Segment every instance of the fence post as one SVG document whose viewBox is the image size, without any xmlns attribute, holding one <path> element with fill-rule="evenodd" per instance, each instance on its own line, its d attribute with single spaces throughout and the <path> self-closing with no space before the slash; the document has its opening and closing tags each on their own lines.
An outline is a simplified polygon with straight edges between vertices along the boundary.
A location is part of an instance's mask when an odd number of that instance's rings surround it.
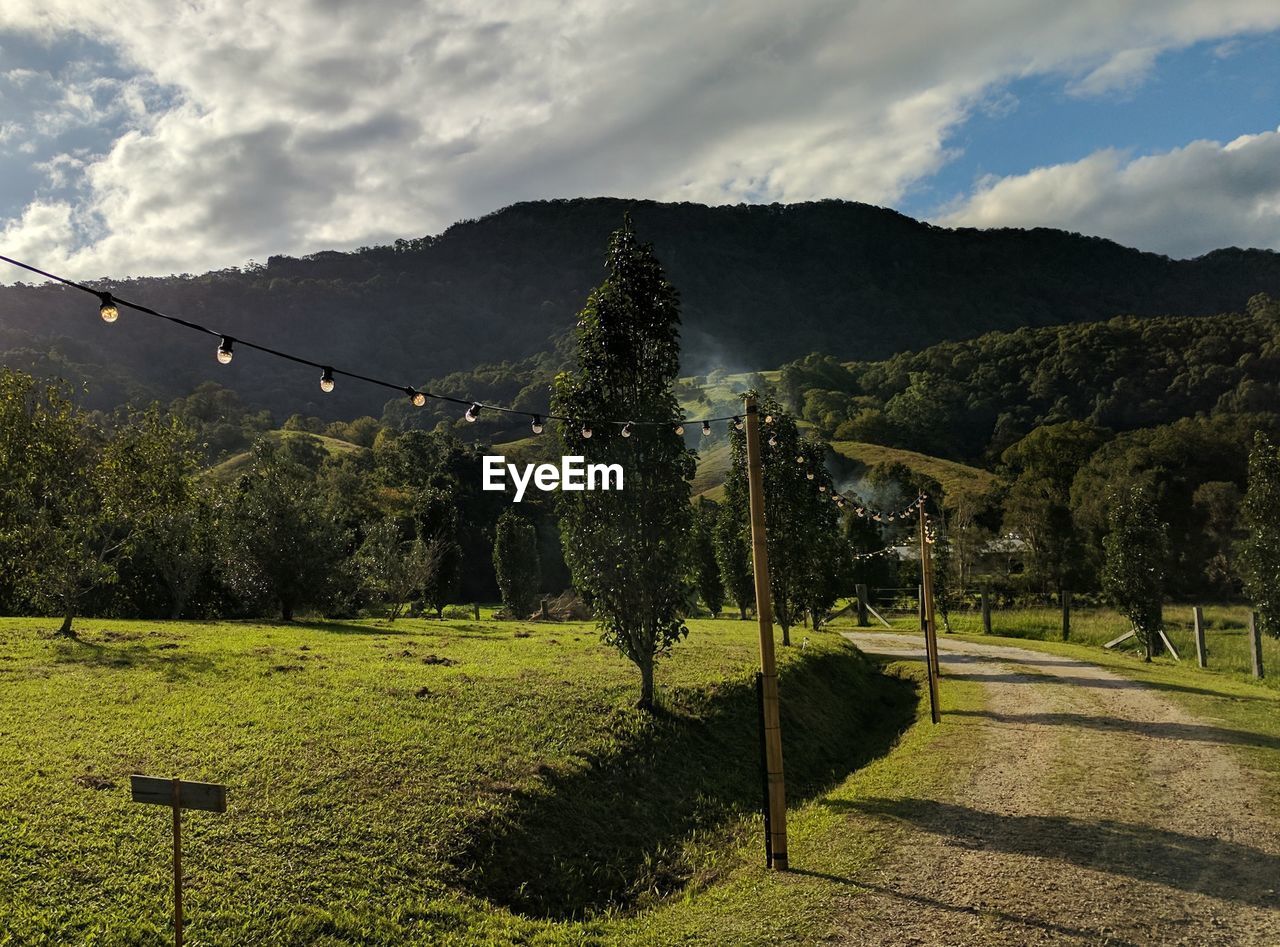
<svg viewBox="0 0 1280 947">
<path fill-rule="evenodd" d="M 857 606 L 857 621 L 858 627 L 869 627 L 869 622 L 867 607 L 868 603 L 868 587 L 864 584 L 856 584 L 856 591 L 858 603 Z"/>
<path fill-rule="evenodd" d="M 1207 668 L 1207 656 L 1203 618 L 1203 611 L 1201 606 L 1197 605 L 1193 607 L 1193 627 L 1198 667 Z"/>
<path fill-rule="evenodd" d="M 987 635 L 992 635 L 991 613 L 989 595 L 989 591 L 985 588 L 981 590 L 980 597 L 983 633 Z"/>
<path fill-rule="evenodd" d="M 1253 676 L 1259 679 L 1264 677 L 1261 635 L 1257 612 L 1251 612 L 1249 622 L 1249 636 Z"/>
<path fill-rule="evenodd" d="M 1070 634 L 1070 617 L 1072 593 L 1068 590 L 1064 590 L 1060 593 L 1062 617 L 1062 640 L 1065 642 L 1069 640 Z"/>
</svg>

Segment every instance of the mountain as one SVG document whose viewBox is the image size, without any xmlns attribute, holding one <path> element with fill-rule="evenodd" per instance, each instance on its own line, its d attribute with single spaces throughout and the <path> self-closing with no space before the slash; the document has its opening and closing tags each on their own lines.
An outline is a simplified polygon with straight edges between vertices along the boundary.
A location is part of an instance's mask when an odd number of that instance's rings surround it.
<svg viewBox="0 0 1280 947">
<path fill-rule="evenodd" d="M 1256 292 L 1280 295 L 1280 253 L 1227 248 L 1193 260 L 1174 260 L 1094 238 L 1045 229 L 976 231 L 938 228 L 885 209 L 847 202 L 712 207 L 611 199 L 523 202 L 433 236 L 350 253 L 322 252 L 300 259 L 281 256 L 241 269 L 102 284 L 123 297 L 318 361 L 412 386 L 480 363 L 522 359 L 553 347 L 602 275 L 607 237 L 629 210 L 641 238 L 653 242 L 684 302 L 684 371 L 697 375 L 716 365 L 734 371 L 773 366 L 813 351 L 862 361 L 995 330 L 1160 314 L 1203 315 L 1237 309 Z M 214 363 L 216 340 L 125 310 L 114 326 L 100 322 L 93 298 L 61 286 L 0 286 L 0 361 L 89 383 L 91 403 L 105 408 L 125 400 L 169 399 L 211 379 L 236 389 L 247 404 L 270 408 L 279 417 L 295 412 L 331 417 L 379 414 L 389 394 L 341 377 L 333 395 L 320 395 L 317 372 L 241 349 L 230 367 Z"/>
</svg>

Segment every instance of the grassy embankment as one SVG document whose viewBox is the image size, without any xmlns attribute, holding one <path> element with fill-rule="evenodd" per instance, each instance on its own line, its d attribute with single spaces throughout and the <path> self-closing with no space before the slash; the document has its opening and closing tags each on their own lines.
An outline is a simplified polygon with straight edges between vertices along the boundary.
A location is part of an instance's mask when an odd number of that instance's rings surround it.
<svg viewBox="0 0 1280 947">
<path fill-rule="evenodd" d="M 585 625 L 538 625 L 489 621 L 298 624 L 83 621 L 81 642 L 49 638 L 47 619 L 0 620 L 0 943 L 164 944 L 169 910 L 169 822 L 165 809 L 129 803 L 128 776 L 133 771 L 229 784 L 228 814 L 190 813 L 184 831 L 190 940 L 202 944 L 742 943 L 813 942 L 824 937 L 851 875 L 868 866 L 894 835 L 850 836 L 842 801 L 946 786 L 972 754 L 978 731 L 970 718 L 912 726 L 887 756 L 900 730 L 918 719 L 917 665 L 903 664 L 886 676 L 834 634 L 811 633 L 808 647 L 781 650 L 794 874 L 780 876 L 761 869 L 754 628 L 736 621 L 699 621 L 659 672 L 664 712 L 653 719 L 632 708 L 637 675 Z M 977 685 L 951 682 L 948 700 L 976 706 Z"/>
</svg>

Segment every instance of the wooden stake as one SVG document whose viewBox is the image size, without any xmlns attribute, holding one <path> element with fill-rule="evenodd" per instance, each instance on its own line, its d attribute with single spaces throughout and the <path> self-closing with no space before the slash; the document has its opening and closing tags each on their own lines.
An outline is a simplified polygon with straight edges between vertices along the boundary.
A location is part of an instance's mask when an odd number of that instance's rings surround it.
<svg viewBox="0 0 1280 947">
<path fill-rule="evenodd" d="M 941 720 L 938 682 L 939 672 L 936 635 L 933 625 L 935 619 L 932 607 L 932 585 L 931 567 L 928 544 L 926 536 L 927 519 L 923 504 L 919 508 L 919 528 L 920 556 L 922 580 L 921 587 L 921 622 L 925 640 L 927 674 L 932 721 L 936 724 Z"/>
<path fill-rule="evenodd" d="M 1064 642 L 1069 641 L 1070 629 L 1071 592 L 1063 589 L 1060 593 L 1062 618 L 1062 639 Z"/>
<path fill-rule="evenodd" d="M 1252 661 L 1252 673 L 1255 678 L 1262 679 L 1264 675 L 1261 635 L 1261 630 L 1259 626 L 1257 612 L 1251 612 L 1249 622 L 1249 642 Z"/>
<path fill-rule="evenodd" d="M 1207 668 L 1207 656 L 1202 607 L 1198 605 L 1193 607 L 1193 627 L 1198 667 Z"/>
<path fill-rule="evenodd" d="M 768 563 L 763 479 L 757 399 L 749 395 L 746 400 L 746 439 L 753 566 L 761 662 L 761 679 L 768 789 L 768 821 L 770 840 L 770 868 L 786 870 L 788 866 L 785 785 L 780 724 L 778 681 L 774 645 L 770 579 Z"/>
<path fill-rule="evenodd" d="M 173 838 L 173 865 L 175 914 L 174 919 L 174 935 L 175 947 L 182 947 L 183 943 L 182 867 L 181 862 L 181 779 L 173 778 L 172 785 Z"/>
<path fill-rule="evenodd" d="M 865 584 L 856 584 L 857 601 L 857 621 L 858 627 L 865 627 L 869 626 L 868 612 L 868 586 Z"/>
<path fill-rule="evenodd" d="M 984 588 L 980 594 L 983 631 L 986 635 L 992 635 L 991 613 L 989 595 L 988 589 Z"/>
</svg>

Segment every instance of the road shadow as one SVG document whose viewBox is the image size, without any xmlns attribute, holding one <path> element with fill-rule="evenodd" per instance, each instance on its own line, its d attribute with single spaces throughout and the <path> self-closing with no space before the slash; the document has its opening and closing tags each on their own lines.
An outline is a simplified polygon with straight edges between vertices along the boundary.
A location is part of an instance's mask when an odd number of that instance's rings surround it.
<svg viewBox="0 0 1280 947">
<path fill-rule="evenodd" d="M 901 891 L 894 888 L 833 874 L 793 867 L 789 868 L 789 873 L 831 881 L 882 896 L 910 903 L 921 907 L 941 910 L 960 915 L 984 919 L 995 918 L 1006 924 L 1035 929 L 1059 937 L 1067 937 L 1088 941 L 1102 937 L 1104 932 L 1068 926 L 997 909 L 985 903 L 981 907 L 965 904 L 955 904 L 924 896 Z M 1105 943 L 1113 947 L 1139 947 L 1133 941 L 1117 939 L 1113 931 L 1107 930 Z"/>
<path fill-rule="evenodd" d="M 982 673 L 964 672 L 956 673 L 947 671 L 948 660 L 944 657 L 942 661 L 942 679 L 970 680 L 968 681 L 1043 685 L 1049 684 L 1106 690 L 1151 690 L 1202 695 L 1229 699 L 1237 701 L 1266 701 L 1265 697 L 1239 695 L 1212 689 L 1145 679 L 1137 680 L 1113 676 L 1103 677 L 1089 677 L 1053 674 L 1037 674 L 1032 666 L 1027 672 L 1002 672 Z M 1012 663 L 1000 658 L 992 658 L 988 664 L 1007 664 Z"/>
<path fill-rule="evenodd" d="M 1086 868 L 1268 909 L 1280 910 L 1277 881 L 1280 877 L 1280 857 L 1243 844 L 1106 819 L 1082 819 L 1066 816 L 1011 816 L 933 800 L 872 798 L 852 801 L 829 800 L 822 803 L 833 809 L 908 823 L 926 831 L 958 841 L 961 845 L 1066 862 Z"/>
<path fill-rule="evenodd" d="M 1134 721 L 1116 717 L 1071 713 L 1006 714 L 991 711 L 953 710 L 950 715 L 980 717 L 1003 723 L 1018 724 L 1064 725 L 1103 731 L 1121 731 L 1162 739 L 1246 746 L 1280 750 L 1280 738 L 1267 735 L 1207 725 L 1152 721 Z"/>
<path fill-rule="evenodd" d="M 605 912 L 639 910 L 687 887 L 695 877 L 707 883 L 706 870 L 692 861 L 688 844 L 719 844 L 728 832 L 742 829 L 741 817 L 760 810 L 763 791 L 760 765 L 759 714 L 754 680 L 723 683 L 713 692 L 675 693 L 671 705 L 696 707 L 696 714 L 668 711 L 637 720 L 634 711 L 620 716 L 612 752 L 588 758 L 571 772 L 543 771 L 536 790 L 511 792 L 510 802 L 467 831 L 474 842 L 453 861 L 458 882 L 466 889 L 528 916 L 557 919 L 582 918 Z M 851 650 L 824 654 L 788 664 L 781 674 L 780 689 L 789 805 L 808 800 L 891 747 L 915 718 L 918 696 L 915 682 L 884 674 L 864 656 Z"/>
</svg>

